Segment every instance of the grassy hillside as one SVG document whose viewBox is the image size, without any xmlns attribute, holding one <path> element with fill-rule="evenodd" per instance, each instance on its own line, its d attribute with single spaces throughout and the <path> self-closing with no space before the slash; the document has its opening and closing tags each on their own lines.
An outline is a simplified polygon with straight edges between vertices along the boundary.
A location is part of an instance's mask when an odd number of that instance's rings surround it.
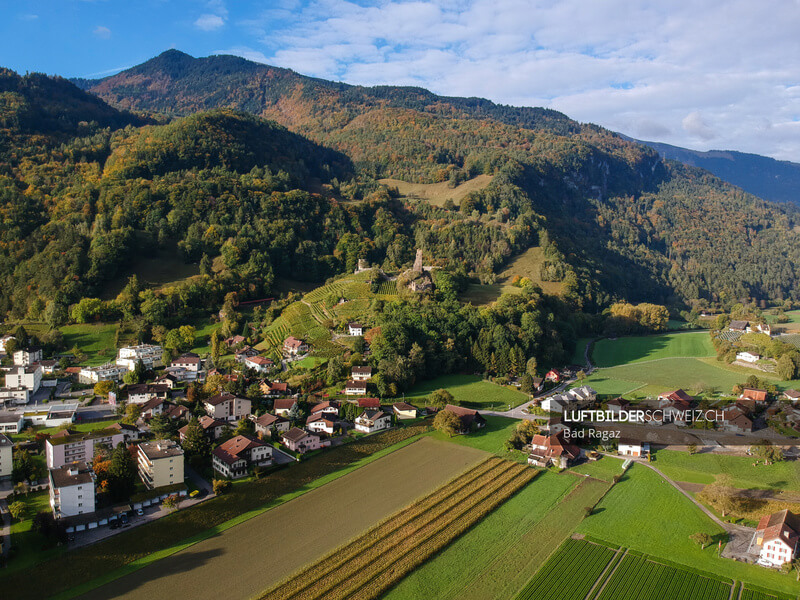
<svg viewBox="0 0 800 600">
<path fill-rule="evenodd" d="M 483 174 L 453 187 L 449 182 L 444 182 L 429 184 L 405 182 L 397 179 L 385 178 L 378 181 L 389 188 L 396 188 L 402 197 L 416 199 L 424 199 L 438 206 L 443 206 L 447 200 L 451 200 L 458 206 L 463 198 L 470 193 L 482 190 L 492 181 L 492 176 Z"/>
</svg>

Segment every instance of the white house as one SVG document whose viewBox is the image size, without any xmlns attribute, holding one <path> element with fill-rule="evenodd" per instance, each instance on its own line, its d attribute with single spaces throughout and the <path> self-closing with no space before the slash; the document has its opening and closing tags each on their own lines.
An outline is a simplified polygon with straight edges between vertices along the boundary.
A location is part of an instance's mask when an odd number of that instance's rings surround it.
<svg viewBox="0 0 800 600">
<path fill-rule="evenodd" d="M 126 387 L 128 394 L 128 403 L 135 404 L 144 404 L 154 398 L 158 398 L 164 400 L 168 398 L 170 388 L 165 385 L 155 384 L 135 384 Z"/>
<path fill-rule="evenodd" d="M 363 336 L 363 327 L 360 323 L 352 322 L 348 324 L 349 335 L 354 336 Z"/>
<path fill-rule="evenodd" d="M 13 442 L 5 435 L 0 432 L 0 481 L 11 477 L 13 466 Z"/>
<path fill-rule="evenodd" d="M 307 429 L 316 433 L 325 433 L 332 436 L 339 420 L 337 416 L 322 412 L 318 412 L 310 415 L 307 419 L 306 424 Z"/>
<path fill-rule="evenodd" d="M 37 366 L 16 366 L 6 372 L 6 388 L 23 388 L 28 390 L 34 394 L 40 387 L 43 373 L 41 367 Z"/>
<path fill-rule="evenodd" d="M 11 404 L 12 405 L 25 405 L 29 402 L 30 396 L 30 390 L 26 388 L 22 388 L 0 387 L 0 406 Z"/>
<path fill-rule="evenodd" d="M 544 399 L 541 403 L 541 408 L 548 412 L 563 413 L 565 408 L 571 404 L 571 398 L 562 394 L 557 394 Z"/>
<path fill-rule="evenodd" d="M 760 549 L 758 562 L 767 566 L 778 567 L 793 560 L 797 552 L 798 539 L 800 539 L 800 523 L 797 516 L 787 510 L 784 510 L 761 518 L 757 527 L 756 538 L 756 544 Z"/>
<path fill-rule="evenodd" d="M 15 351 L 13 358 L 15 365 L 27 367 L 37 362 L 42 360 L 43 356 L 41 347 L 36 346 Z"/>
<path fill-rule="evenodd" d="M 758 362 L 762 356 L 746 351 L 736 353 L 736 359 L 741 361 L 750 363 L 754 363 Z"/>
<path fill-rule="evenodd" d="M 283 349 L 285 353 L 291 355 L 295 355 L 302 354 L 308 351 L 309 347 L 308 344 L 301 340 L 290 335 L 284 342 Z"/>
<path fill-rule="evenodd" d="M 380 410 L 365 410 L 355 421 L 355 430 L 365 433 L 371 433 L 382 430 L 387 429 L 391 427 L 391 415 Z"/>
<path fill-rule="evenodd" d="M 181 368 L 196 373 L 202 369 L 202 361 L 196 353 L 185 353 L 175 359 L 170 363 L 170 367 L 177 368 Z"/>
<path fill-rule="evenodd" d="M 241 398 L 227 392 L 206 399 L 204 404 L 207 414 L 211 417 L 217 419 L 231 421 L 237 421 L 250 415 L 252 410 L 251 401 L 245 398 Z"/>
<path fill-rule="evenodd" d="M 134 370 L 137 363 L 140 359 L 146 369 L 152 369 L 162 366 L 163 349 L 160 345 L 144 344 L 119 348 L 116 364 L 125 368 L 130 371 Z"/>
<path fill-rule="evenodd" d="M 108 364 L 98 367 L 82 367 L 78 375 L 79 383 L 86 384 L 95 384 L 101 381 L 112 381 L 119 382 L 128 370 L 128 368 L 124 366 L 113 364 Z"/>
<path fill-rule="evenodd" d="M 260 356 L 254 356 L 252 357 L 246 357 L 242 362 L 245 367 L 253 370 L 259 373 L 268 373 L 274 366 L 274 362 L 268 358 Z"/>
<path fill-rule="evenodd" d="M 306 431 L 297 427 L 293 427 L 280 436 L 284 445 L 291 450 L 301 454 L 321 448 L 323 445 L 318 435 Z"/>
<path fill-rule="evenodd" d="M 49 470 L 50 492 L 50 506 L 56 519 L 95 512 L 95 475 L 85 462 L 75 462 L 55 468 Z"/>
<path fill-rule="evenodd" d="M 274 400 L 273 407 L 275 414 L 282 417 L 287 417 L 297 402 L 294 398 L 279 398 Z"/>
<path fill-rule="evenodd" d="M 366 394 L 367 390 L 367 386 L 366 382 L 362 381 L 357 381 L 351 380 L 346 383 L 344 393 L 347 395 L 353 395 L 362 396 Z"/>
<path fill-rule="evenodd" d="M 634 457 L 645 457 L 650 452 L 649 443 L 627 438 L 620 438 L 618 442 L 618 448 L 619 454 Z"/>
<path fill-rule="evenodd" d="M 372 374 L 372 367 L 368 366 L 354 366 L 351 370 L 351 377 L 353 381 L 367 381 L 371 378 Z"/>
<path fill-rule="evenodd" d="M 6 354 L 6 345 L 9 341 L 17 339 L 15 337 L 9 334 L 7 334 L 0 337 L 0 353 Z"/>
</svg>

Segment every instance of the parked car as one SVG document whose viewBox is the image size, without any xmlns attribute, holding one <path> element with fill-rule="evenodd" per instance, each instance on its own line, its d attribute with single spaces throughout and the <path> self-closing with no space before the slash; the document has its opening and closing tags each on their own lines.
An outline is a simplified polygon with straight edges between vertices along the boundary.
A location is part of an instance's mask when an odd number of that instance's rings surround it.
<svg viewBox="0 0 800 600">
<path fill-rule="evenodd" d="M 136 510 L 138 516 L 143 516 L 144 514 L 144 512 L 142 508 L 138 508 L 137 511 Z"/>
<path fill-rule="evenodd" d="M 123 526 L 128 524 L 129 520 L 128 516 L 126 513 L 122 513 L 120 516 L 120 522 Z"/>
</svg>

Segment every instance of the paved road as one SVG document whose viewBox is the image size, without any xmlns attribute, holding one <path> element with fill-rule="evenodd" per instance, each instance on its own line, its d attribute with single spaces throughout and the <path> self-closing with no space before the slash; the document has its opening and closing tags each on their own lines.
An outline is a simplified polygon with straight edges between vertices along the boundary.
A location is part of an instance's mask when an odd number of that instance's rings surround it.
<svg viewBox="0 0 800 600">
<path fill-rule="evenodd" d="M 2 547 L 4 555 L 8 555 L 11 545 L 10 527 L 11 523 L 11 518 L 7 507 L 7 503 L 5 499 L 1 499 L 0 502 L 0 539 L 2 539 Z"/>
<path fill-rule="evenodd" d="M 521 405 L 506 411 L 480 411 L 481 415 L 499 416 L 511 418 L 531 420 L 548 420 L 549 416 L 533 415 L 524 410 L 535 403 L 538 399 L 559 393 L 576 380 L 572 379 L 563 382 L 554 388 L 541 393 L 533 397 L 533 399 Z"/>
</svg>

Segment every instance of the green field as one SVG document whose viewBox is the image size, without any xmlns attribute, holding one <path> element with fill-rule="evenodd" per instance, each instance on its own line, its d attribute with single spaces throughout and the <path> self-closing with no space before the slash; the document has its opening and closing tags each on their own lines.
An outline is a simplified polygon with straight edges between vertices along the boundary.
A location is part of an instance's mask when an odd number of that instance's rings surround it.
<svg viewBox="0 0 800 600">
<path fill-rule="evenodd" d="M 519 422 L 517 419 L 494 416 L 485 416 L 487 423 L 485 427 L 474 431 L 466 435 L 461 435 L 450 438 L 446 434 L 436 431 L 428 435 L 434 438 L 479 449 L 508 458 L 514 458 L 520 460 L 526 460 L 526 456 L 521 452 L 517 451 L 511 453 L 506 450 L 504 445 Z"/>
<path fill-rule="evenodd" d="M 603 481 L 612 482 L 614 475 L 622 475 L 622 470 L 623 460 L 615 458 L 611 456 L 603 456 L 595 462 L 585 462 L 569 469 L 574 472 L 590 476 Z"/>
<path fill-rule="evenodd" d="M 730 475 L 733 481 L 732 485 L 739 488 L 783 489 L 793 491 L 800 491 L 800 461 L 785 461 L 772 464 L 753 466 L 754 457 L 725 455 L 716 453 L 703 453 L 691 455 L 685 452 L 666 450 L 658 450 L 655 454 L 655 465 L 669 477 L 675 480 L 703 484 L 713 483 L 716 475 L 723 473 Z"/>
<path fill-rule="evenodd" d="M 435 598 L 439 600 L 473 599 L 478 600 L 507 600 L 515 596 L 530 577 L 581 520 L 584 506 L 593 504 L 607 488 L 606 484 L 592 479 L 582 480 L 568 473 L 558 474 L 544 472 L 512 498 L 429 562 L 409 575 L 385 596 L 385 600 L 416 600 L 420 598 Z"/>
<path fill-rule="evenodd" d="M 86 365 L 100 365 L 114 360 L 116 356 L 115 338 L 117 323 L 102 323 L 100 324 L 79 324 L 66 326 L 61 328 L 63 334 L 66 347 L 70 349 L 77 345 L 87 356 Z"/>
<path fill-rule="evenodd" d="M 499 275 L 500 280 L 509 285 L 515 276 L 526 277 L 541 288 L 546 294 L 557 295 L 563 291 L 564 282 L 548 281 L 541 280 L 541 269 L 542 265 L 545 260 L 544 249 L 539 246 L 528 248 L 528 249 L 513 258 Z"/>
<path fill-rule="evenodd" d="M 61 547 L 53 546 L 39 533 L 32 530 L 32 520 L 38 511 L 50 511 L 49 491 L 39 491 L 22 496 L 20 500 L 26 504 L 26 509 L 22 519 L 11 524 L 11 543 L 14 548 L 14 557 L 6 568 L 5 572 L 16 572 L 27 568 L 41 561 L 60 554 L 65 550 Z"/>
<path fill-rule="evenodd" d="M 635 550 L 662 559 L 725 577 L 786 593 L 800 594 L 800 584 L 792 577 L 757 566 L 718 557 L 716 542 L 724 532 L 696 506 L 655 472 L 643 465 L 633 465 L 598 505 L 594 514 L 584 520 L 578 528 L 578 532 Z M 712 536 L 714 543 L 703 550 L 688 537 L 696 532 L 705 532 Z"/>
<path fill-rule="evenodd" d="M 587 344 L 591 342 L 593 338 L 579 338 L 576 343 L 576 346 L 571 359 L 571 363 L 576 365 L 580 365 L 582 366 L 586 364 L 585 351 Z"/>
<path fill-rule="evenodd" d="M 592 357 L 595 365 L 599 367 L 611 367 L 639 362 L 670 358 L 705 357 L 716 356 L 708 331 L 686 333 L 674 333 L 659 335 L 622 337 L 614 339 L 601 339 L 594 344 Z"/>
<path fill-rule="evenodd" d="M 405 400 L 419 406 L 424 406 L 426 397 L 436 390 L 441 388 L 447 390 L 453 395 L 456 402 L 462 405 L 483 410 L 506 410 L 510 407 L 517 406 L 527 401 L 529 396 L 513 388 L 501 386 L 485 380 L 477 375 L 452 374 L 442 376 L 432 380 L 423 381 L 414 386 L 410 392 L 406 394 Z"/>
</svg>

